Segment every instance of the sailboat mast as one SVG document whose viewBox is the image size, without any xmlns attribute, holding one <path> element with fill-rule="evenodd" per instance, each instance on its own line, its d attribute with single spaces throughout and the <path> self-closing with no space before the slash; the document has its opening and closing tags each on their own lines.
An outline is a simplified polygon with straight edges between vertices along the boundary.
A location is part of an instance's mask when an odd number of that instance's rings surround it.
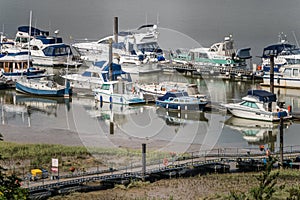
<svg viewBox="0 0 300 200">
<path fill-rule="evenodd" d="M 32 18 L 32 10 L 30 10 L 30 15 L 29 24 L 29 28 L 28 43 L 28 56 L 27 67 L 29 70 L 30 64 L 30 42 L 31 32 Z"/>
</svg>

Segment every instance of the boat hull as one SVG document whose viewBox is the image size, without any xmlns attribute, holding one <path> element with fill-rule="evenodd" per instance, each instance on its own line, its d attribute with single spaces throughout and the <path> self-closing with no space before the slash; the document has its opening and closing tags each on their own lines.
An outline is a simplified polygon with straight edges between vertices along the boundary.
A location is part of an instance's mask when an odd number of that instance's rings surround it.
<svg viewBox="0 0 300 200">
<path fill-rule="evenodd" d="M 226 106 L 227 110 L 233 115 L 237 117 L 248 119 L 258 120 L 265 121 L 271 121 L 269 122 L 275 121 L 279 121 L 280 119 L 279 112 L 264 112 L 257 110 L 246 109 L 242 109 L 234 107 Z M 285 117 L 282 118 L 286 119 L 291 119 L 292 117 L 292 116 L 287 114 Z"/>
<path fill-rule="evenodd" d="M 136 96 L 137 95 L 123 94 L 109 94 L 102 92 L 95 92 L 95 100 L 102 102 L 105 102 L 117 104 L 129 105 L 136 104 L 141 104 L 145 103 L 145 100 Z"/>
<path fill-rule="evenodd" d="M 43 96 L 60 97 L 64 97 L 68 96 L 72 94 L 72 89 L 68 88 L 58 89 L 42 89 L 30 87 L 26 85 L 19 82 L 16 82 L 16 89 L 19 93 L 20 92 L 28 94 Z"/>
<path fill-rule="evenodd" d="M 279 77 L 274 77 L 274 85 L 275 87 L 292 88 L 300 88 L 300 78 L 291 78 L 293 77 L 289 78 Z M 263 79 L 263 83 L 260 84 L 263 86 L 270 86 L 270 77 L 264 77 Z"/>
<path fill-rule="evenodd" d="M 166 108 L 166 109 L 183 110 L 191 110 L 195 111 L 200 110 L 198 111 L 203 111 L 205 107 L 207 104 L 207 102 L 202 102 L 186 104 L 187 103 L 176 103 L 164 101 L 156 100 L 156 105 L 160 107 Z"/>
</svg>

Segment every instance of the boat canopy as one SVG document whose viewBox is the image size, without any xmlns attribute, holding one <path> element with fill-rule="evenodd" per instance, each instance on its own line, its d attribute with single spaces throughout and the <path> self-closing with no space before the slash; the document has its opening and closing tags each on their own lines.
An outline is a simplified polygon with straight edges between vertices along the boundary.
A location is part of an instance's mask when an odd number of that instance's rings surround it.
<svg viewBox="0 0 300 200">
<path fill-rule="evenodd" d="M 289 50 L 296 49 L 296 46 L 291 44 L 283 43 L 279 44 L 276 44 L 270 45 L 264 48 L 263 52 L 263 56 L 262 57 L 264 58 L 268 58 L 272 55 L 276 56 L 282 52 L 284 50 Z"/>
<path fill-rule="evenodd" d="M 43 31 L 38 29 L 34 27 L 31 27 L 31 36 L 41 35 L 48 36 L 49 36 L 49 31 Z M 20 26 L 19 28 L 18 26 L 18 31 L 27 33 L 29 34 L 30 27 L 28 26 Z"/>
<path fill-rule="evenodd" d="M 259 100 L 265 102 L 265 103 L 270 102 L 276 102 L 276 95 L 272 93 L 265 90 L 249 90 L 248 93 L 248 95 L 250 95 L 258 97 Z"/>
<path fill-rule="evenodd" d="M 132 81 L 131 78 L 130 74 L 129 74 L 122 70 L 121 65 L 114 63 L 112 63 L 112 79 L 113 81 L 117 80 L 119 76 L 123 76 L 121 75 L 125 74 L 129 75 L 125 78 L 126 77 L 122 77 L 122 79 L 126 79 L 128 81 Z M 108 81 L 109 79 L 109 65 L 106 65 L 102 70 L 103 74 L 102 72 L 103 79 L 104 81 Z"/>
<path fill-rule="evenodd" d="M 252 58 L 251 54 L 250 53 L 251 48 L 241 48 L 243 49 L 238 49 L 236 55 L 238 58 L 243 59 L 248 59 Z"/>
<path fill-rule="evenodd" d="M 147 25 L 143 25 L 136 29 L 139 30 L 146 28 L 152 28 L 156 25 L 152 24 L 145 24 Z"/>
<path fill-rule="evenodd" d="M 164 96 L 160 97 L 158 97 L 158 101 L 159 100 L 163 101 L 169 99 L 171 97 L 175 97 L 173 98 L 177 97 L 188 96 L 188 93 L 184 91 L 182 92 L 176 92 L 168 91 Z"/>
<path fill-rule="evenodd" d="M 57 44 L 59 45 L 54 45 L 46 47 L 43 51 L 46 57 L 47 56 L 61 56 L 72 55 L 72 53 L 70 49 L 70 46 L 65 44 Z"/>
<path fill-rule="evenodd" d="M 35 38 L 39 40 L 44 44 L 51 44 L 62 43 L 63 41 L 61 37 L 55 37 L 55 38 L 53 37 L 49 38 L 45 36 L 38 36 Z"/>
</svg>

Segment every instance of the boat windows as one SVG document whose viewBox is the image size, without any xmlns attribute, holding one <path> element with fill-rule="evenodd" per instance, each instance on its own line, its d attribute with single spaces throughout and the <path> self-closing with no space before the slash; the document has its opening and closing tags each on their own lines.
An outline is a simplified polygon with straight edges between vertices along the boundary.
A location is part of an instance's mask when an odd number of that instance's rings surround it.
<svg viewBox="0 0 300 200">
<path fill-rule="evenodd" d="M 204 58 L 208 59 L 208 57 L 207 53 L 199 53 L 198 56 L 198 58 Z"/>
<path fill-rule="evenodd" d="M 284 75 L 287 76 L 291 76 L 292 69 L 290 68 L 285 68 L 283 72 Z"/>
<path fill-rule="evenodd" d="M 94 77 L 99 78 L 99 74 L 97 73 L 92 73 L 91 77 Z"/>
<path fill-rule="evenodd" d="M 256 103 L 252 102 L 244 101 L 246 102 L 242 102 L 241 105 L 244 106 L 252 108 L 258 109 L 258 105 L 257 107 Z"/>
<path fill-rule="evenodd" d="M 212 46 L 209 51 L 213 52 L 217 52 L 219 48 L 220 44 L 216 44 Z"/>
<path fill-rule="evenodd" d="M 226 41 L 223 46 L 223 50 L 229 50 L 233 49 L 233 41 Z"/>
<path fill-rule="evenodd" d="M 152 43 L 137 44 L 137 47 L 140 51 L 145 52 L 154 52 L 154 50 L 159 49 L 159 47 L 157 43 L 155 42 L 150 42 Z"/>
<path fill-rule="evenodd" d="M 28 42 L 28 38 L 26 37 L 17 37 L 16 40 L 17 43 L 27 43 Z"/>
<path fill-rule="evenodd" d="M 190 57 L 192 61 L 195 60 L 195 53 L 194 52 L 190 52 L 189 54 L 189 58 Z"/>
<path fill-rule="evenodd" d="M 108 84 L 102 84 L 101 89 L 104 90 L 109 90 L 110 89 L 110 85 Z"/>
<path fill-rule="evenodd" d="M 299 73 L 298 69 L 293 69 L 293 76 L 297 77 L 299 74 Z"/>
<path fill-rule="evenodd" d="M 289 64 L 300 64 L 300 59 L 299 59 L 285 58 L 286 62 Z M 299 53 L 300 55 L 300 52 Z"/>
<path fill-rule="evenodd" d="M 36 46 L 32 46 L 31 49 L 34 50 L 38 50 L 40 49 Z"/>
</svg>

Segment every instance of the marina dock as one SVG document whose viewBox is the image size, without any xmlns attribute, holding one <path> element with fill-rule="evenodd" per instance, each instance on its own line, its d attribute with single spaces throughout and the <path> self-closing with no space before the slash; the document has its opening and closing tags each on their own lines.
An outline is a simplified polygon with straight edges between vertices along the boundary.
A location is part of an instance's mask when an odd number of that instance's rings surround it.
<svg viewBox="0 0 300 200">
<path fill-rule="evenodd" d="M 258 81 L 262 81 L 262 77 L 260 76 L 256 76 L 254 71 L 252 70 L 240 68 L 228 67 L 205 66 L 201 66 L 196 64 L 184 64 L 172 63 L 168 63 L 166 64 L 162 64 L 160 65 L 164 72 L 165 71 L 176 71 L 180 73 L 184 73 L 186 75 L 197 76 L 213 78 L 218 78 L 231 80 Z"/>
<path fill-rule="evenodd" d="M 85 173 L 56 177 L 56 179 L 47 181 L 40 181 L 32 184 L 32 186 L 28 187 L 30 192 L 30 199 L 39 199 L 57 195 L 61 195 L 76 191 L 81 192 L 85 192 L 97 190 L 109 189 L 114 187 L 117 185 L 124 185 L 126 186 L 135 181 L 148 181 L 153 182 L 162 179 L 167 179 L 179 177 L 188 177 L 195 176 L 200 174 L 203 175 L 211 173 L 228 173 L 254 171 L 262 171 L 265 167 L 264 159 L 267 157 L 259 151 L 250 153 L 250 151 L 242 153 L 228 151 L 228 152 L 217 150 L 218 151 L 201 156 L 191 153 L 191 156 L 179 157 L 175 160 L 166 161 L 166 160 L 156 162 L 146 166 L 147 170 L 143 174 L 142 165 L 137 165 L 130 169 L 126 167 L 118 169 L 108 169 L 108 170 L 84 172 Z M 300 154 L 300 149 L 294 147 L 294 148 L 285 152 L 284 160 L 285 160 L 284 166 L 290 168 L 297 168 L 298 170 L 299 163 L 293 162 Z M 276 157 L 278 153 L 274 153 L 272 156 Z"/>
</svg>

